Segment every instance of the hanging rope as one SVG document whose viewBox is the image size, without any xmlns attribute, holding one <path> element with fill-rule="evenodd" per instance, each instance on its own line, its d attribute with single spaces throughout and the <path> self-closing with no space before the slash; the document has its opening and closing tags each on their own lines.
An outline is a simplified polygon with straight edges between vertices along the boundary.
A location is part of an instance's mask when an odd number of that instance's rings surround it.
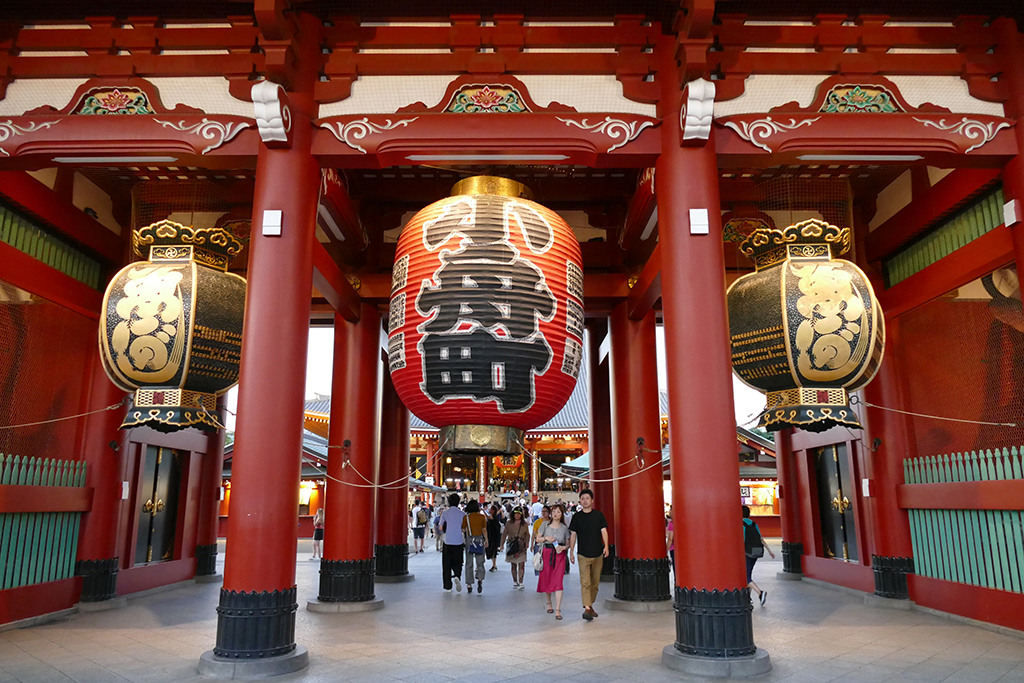
<svg viewBox="0 0 1024 683">
<path fill-rule="evenodd" d="M 859 399 L 857 396 L 853 396 L 850 401 L 851 405 L 862 404 L 867 407 L 878 409 L 921 418 L 970 424 L 992 426 L 999 426 L 1019 428 L 1023 425 L 1015 423 L 1010 423 L 970 420 L 926 414 L 908 411 L 876 405 Z"/>
<path fill-rule="evenodd" d="M 87 416 L 107 411 L 114 410 L 127 404 L 129 400 L 126 396 L 121 402 L 106 407 L 91 411 L 74 415 L 33 422 L 12 425 L 0 426 L 0 430 L 16 429 L 20 428 L 36 426 L 81 418 Z"/>
</svg>

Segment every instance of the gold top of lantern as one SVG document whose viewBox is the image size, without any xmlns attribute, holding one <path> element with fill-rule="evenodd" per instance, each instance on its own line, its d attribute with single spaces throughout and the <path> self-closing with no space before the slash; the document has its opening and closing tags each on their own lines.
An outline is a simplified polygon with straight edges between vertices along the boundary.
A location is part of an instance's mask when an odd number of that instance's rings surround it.
<svg viewBox="0 0 1024 683">
<path fill-rule="evenodd" d="M 133 247 L 136 254 L 145 257 L 144 248 L 149 247 L 148 260 L 153 261 L 193 261 L 226 272 L 232 258 L 242 251 L 242 243 L 228 231 L 222 228 L 203 228 L 199 229 L 165 220 L 137 229 L 133 234 Z"/>
<path fill-rule="evenodd" d="M 839 227 L 817 219 L 808 219 L 782 229 L 763 227 L 757 227 L 739 246 L 740 251 L 753 261 L 757 270 L 773 266 L 791 257 L 818 258 L 833 258 L 847 252 L 851 245 L 852 233 L 849 227 Z"/>
<path fill-rule="evenodd" d="M 472 176 L 459 181 L 451 188 L 451 196 L 466 195 L 496 195 L 533 200 L 533 194 L 531 190 L 520 182 L 507 178 L 492 176 Z"/>
</svg>

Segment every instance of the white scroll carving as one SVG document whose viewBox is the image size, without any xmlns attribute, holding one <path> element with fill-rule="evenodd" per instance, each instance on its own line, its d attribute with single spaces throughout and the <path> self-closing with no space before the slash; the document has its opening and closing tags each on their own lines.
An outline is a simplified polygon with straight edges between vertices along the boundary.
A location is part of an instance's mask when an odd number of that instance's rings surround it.
<svg viewBox="0 0 1024 683">
<path fill-rule="evenodd" d="M 792 117 L 788 124 L 776 121 L 769 116 L 751 122 L 741 121 L 737 123 L 732 121 L 725 122 L 726 126 L 733 129 L 741 138 L 770 153 L 774 150 L 763 141 L 780 132 L 793 130 L 801 126 L 809 126 L 820 118 L 805 119 L 798 121 Z"/>
<path fill-rule="evenodd" d="M 680 112 L 680 124 L 683 140 L 707 140 L 710 135 L 713 117 L 714 101 L 716 89 L 713 82 L 703 79 L 698 79 L 687 84 L 684 94 L 685 100 L 684 105 Z"/>
<path fill-rule="evenodd" d="M 349 147 L 363 154 L 367 154 L 366 149 L 352 140 L 361 140 L 370 135 L 394 129 L 400 126 L 406 126 L 420 117 L 395 120 L 388 119 L 382 124 L 374 123 L 365 117 L 360 119 L 346 123 L 336 122 L 321 123 L 320 127 L 328 130 Z"/>
<path fill-rule="evenodd" d="M 27 126 L 20 126 L 13 123 L 13 119 L 5 122 L 0 122 L 0 144 L 13 137 L 51 127 L 59 122 L 59 120 L 37 123 L 33 122 Z M 0 154 L 7 156 L 11 156 L 3 147 L 0 147 Z"/>
<path fill-rule="evenodd" d="M 273 142 L 288 142 L 288 138 L 292 125 L 292 118 L 290 109 L 286 101 L 286 95 L 283 87 L 270 81 L 260 81 L 252 86 L 251 93 L 258 130 L 262 141 L 266 143 Z"/>
<path fill-rule="evenodd" d="M 962 135 L 969 140 L 980 140 L 965 151 L 967 153 L 979 148 L 993 139 L 1000 130 L 1010 127 L 1011 123 L 1004 121 L 995 121 L 987 123 L 965 117 L 958 122 L 946 124 L 945 119 L 941 119 L 937 122 L 930 120 L 914 117 L 915 120 L 924 124 L 955 135 Z"/>
<path fill-rule="evenodd" d="M 153 120 L 165 127 L 186 133 L 192 133 L 214 142 L 202 150 L 203 155 L 216 148 L 228 142 L 243 130 L 252 127 L 251 122 L 222 122 L 203 118 L 201 122 L 188 126 L 185 121 L 174 122 L 155 119 Z"/>
<path fill-rule="evenodd" d="M 568 126 L 575 126 L 594 133 L 604 134 L 613 140 L 617 140 L 621 138 L 621 142 L 611 145 L 605 152 L 611 152 L 626 145 L 637 137 L 644 129 L 656 125 L 651 121 L 627 121 L 606 116 L 604 120 L 591 124 L 585 119 L 578 121 L 566 118 L 555 117 Z"/>
</svg>

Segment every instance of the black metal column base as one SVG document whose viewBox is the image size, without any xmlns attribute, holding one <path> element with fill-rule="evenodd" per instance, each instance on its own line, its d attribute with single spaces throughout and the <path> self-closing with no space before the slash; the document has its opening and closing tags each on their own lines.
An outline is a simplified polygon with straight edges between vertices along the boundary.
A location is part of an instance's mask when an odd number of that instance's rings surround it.
<svg viewBox="0 0 1024 683">
<path fill-rule="evenodd" d="M 765 650 L 758 648 L 754 655 L 748 657 L 712 658 L 682 654 L 674 645 L 668 645 L 663 649 L 662 660 L 663 666 L 689 675 L 702 677 L 700 679 L 715 678 L 738 679 L 759 676 L 769 672 L 772 667 L 769 655 Z"/>
<path fill-rule="evenodd" d="M 197 563 L 196 576 L 210 576 L 216 574 L 217 549 L 217 543 L 207 545 L 196 545 L 196 555 Z"/>
<path fill-rule="evenodd" d="M 752 618 L 752 606 L 750 598 L 750 589 L 746 587 L 730 590 L 685 589 L 677 586 L 675 590 L 676 636 L 675 649 L 683 654 L 695 657 L 717 659 L 752 657 L 758 652 L 753 639 Z"/>
<path fill-rule="evenodd" d="M 83 577 L 80 602 L 85 603 L 101 602 L 114 599 L 117 595 L 116 591 L 119 557 L 99 560 L 80 560 L 76 562 L 75 575 Z"/>
<path fill-rule="evenodd" d="M 913 558 L 905 557 L 891 557 L 872 555 L 872 567 L 874 571 L 875 587 L 875 595 L 886 598 L 902 600 L 909 599 L 908 585 L 906 577 L 908 573 L 914 573 L 914 563 Z"/>
<path fill-rule="evenodd" d="M 295 586 L 288 589 L 270 592 L 239 592 L 221 589 L 219 605 L 217 609 L 218 621 L 216 645 L 212 652 L 214 657 L 230 660 L 255 660 L 285 656 L 296 650 L 295 637 L 295 617 L 297 609 L 297 590 Z"/>
<path fill-rule="evenodd" d="M 374 600 L 374 583 L 375 563 L 374 558 L 362 560 L 331 560 L 323 559 L 321 563 L 319 592 L 317 600 L 322 603 L 361 602 Z"/>
<path fill-rule="evenodd" d="M 615 591 L 614 595 L 616 599 L 626 601 L 650 602 L 671 600 L 669 573 L 670 563 L 669 558 L 639 559 L 617 557 L 614 561 Z"/>
<path fill-rule="evenodd" d="M 201 656 L 198 666 L 199 673 L 205 677 L 222 680 L 262 680 L 296 672 L 308 667 L 309 661 L 307 648 L 297 645 L 292 652 L 284 655 L 253 660 L 224 658 L 216 655 L 214 651 L 207 651 Z"/>
<path fill-rule="evenodd" d="M 802 564 L 803 548 L 802 543 L 793 543 L 782 541 L 782 550 L 783 572 L 793 574 L 802 574 Z"/>
<path fill-rule="evenodd" d="M 408 543 L 393 545 L 375 545 L 376 577 L 391 577 L 408 575 Z"/>
</svg>

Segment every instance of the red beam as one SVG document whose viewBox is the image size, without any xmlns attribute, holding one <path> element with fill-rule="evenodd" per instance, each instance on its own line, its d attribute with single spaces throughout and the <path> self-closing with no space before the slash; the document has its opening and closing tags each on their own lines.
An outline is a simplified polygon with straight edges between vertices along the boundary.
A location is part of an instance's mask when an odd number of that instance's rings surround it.
<svg viewBox="0 0 1024 683">
<path fill-rule="evenodd" d="M 81 592 L 81 577 L 73 577 L 67 579 L 31 585 L 0 591 L 0 625 L 69 609 L 77 603 Z"/>
<path fill-rule="evenodd" d="M 650 257 L 630 291 L 628 298 L 628 317 L 633 320 L 640 320 L 650 311 L 661 296 L 661 271 L 662 263 L 660 251 L 660 246 L 656 246 Z"/>
<path fill-rule="evenodd" d="M 93 487 L 65 487 L 43 486 L 5 485 L 0 487 L 0 513 L 66 512 L 86 512 L 91 510 L 94 491 Z"/>
<path fill-rule="evenodd" d="M 111 264 L 120 264 L 124 257 L 124 240 L 77 208 L 68 200 L 56 194 L 41 182 L 24 172 L 18 171 L 0 171 L 0 194 L 53 227 L 64 236 Z"/>
<path fill-rule="evenodd" d="M 875 73 L 918 75 L 959 75 L 967 73 L 997 73 L 1000 69 L 998 61 L 991 55 L 967 55 L 958 53 L 918 54 L 816 52 L 773 53 L 728 50 L 721 52 L 708 53 L 708 65 L 711 70 L 727 74 L 871 74 Z"/>
<path fill-rule="evenodd" d="M 878 261 L 892 253 L 943 216 L 951 212 L 1000 177 L 1001 169 L 958 169 L 943 178 L 920 197 L 915 197 L 913 201 L 869 234 L 866 241 L 868 261 Z"/>
<path fill-rule="evenodd" d="M 360 296 L 356 292 L 322 244 L 316 241 L 313 251 L 313 285 L 342 317 L 349 322 L 358 322 L 360 315 Z"/>
<path fill-rule="evenodd" d="M 0 261 L 3 265 L 2 274 L 3 279 L 20 288 L 95 320 L 99 319 L 103 293 L 93 289 L 69 276 L 4 243 L 0 243 Z"/>
<path fill-rule="evenodd" d="M 910 599 L 916 604 L 925 607 L 1019 630 L 1024 630 L 1024 595 L 1017 593 L 941 580 L 916 574 L 907 574 Z"/>
<path fill-rule="evenodd" d="M 897 504 L 902 509 L 953 509 L 976 510 L 1024 510 L 1024 480 L 1012 480 L 897 485 Z"/>
<path fill-rule="evenodd" d="M 988 273 L 1001 266 L 1014 260 L 1012 236 L 1009 229 L 1000 226 L 903 281 L 877 295 L 886 317 L 895 317 Z"/>
</svg>

